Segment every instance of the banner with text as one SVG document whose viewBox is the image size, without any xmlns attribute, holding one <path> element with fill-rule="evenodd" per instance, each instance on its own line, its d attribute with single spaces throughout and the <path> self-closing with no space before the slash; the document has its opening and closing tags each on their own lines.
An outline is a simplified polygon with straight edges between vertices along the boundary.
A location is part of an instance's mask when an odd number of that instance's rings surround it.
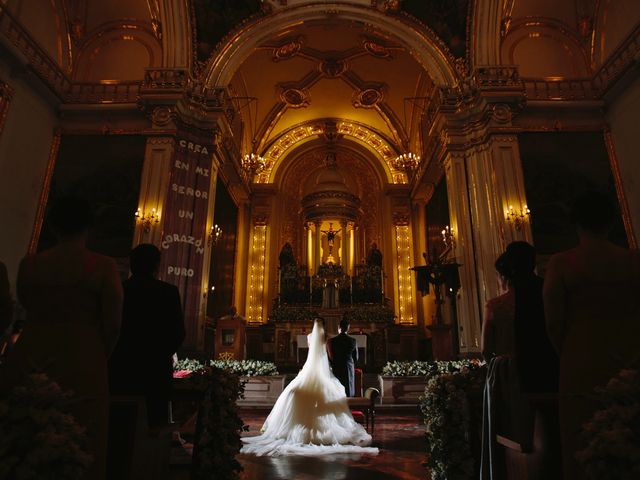
<svg viewBox="0 0 640 480">
<path fill-rule="evenodd" d="M 207 211 L 209 199 L 213 145 L 203 136 L 181 131 L 177 138 L 169 185 L 169 189 L 164 209 L 164 227 L 161 245 L 162 259 L 160 270 L 160 278 L 177 286 L 181 295 L 185 319 L 186 335 L 183 348 L 196 348 L 199 311 L 202 292 L 202 272 L 205 249 L 207 245 L 206 232 Z"/>
</svg>

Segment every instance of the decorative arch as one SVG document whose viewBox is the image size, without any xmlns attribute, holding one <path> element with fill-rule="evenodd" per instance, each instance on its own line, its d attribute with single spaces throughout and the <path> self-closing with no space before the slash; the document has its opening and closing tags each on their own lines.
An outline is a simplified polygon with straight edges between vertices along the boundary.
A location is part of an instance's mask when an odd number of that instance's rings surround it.
<svg viewBox="0 0 640 480">
<path fill-rule="evenodd" d="M 503 19 L 510 15 L 509 8 L 513 6 L 513 0 L 477 0 L 474 2 L 471 28 L 470 47 L 470 61 L 472 68 L 483 65 L 495 65 L 500 64 L 501 30 L 503 23 Z"/>
<path fill-rule="evenodd" d="M 519 72 L 522 77 L 533 78 L 553 77 L 574 78 L 584 78 L 590 76 L 590 67 L 586 52 L 577 36 L 562 23 L 550 18 L 527 18 L 518 21 L 512 25 L 502 44 L 502 64 L 519 64 Z M 521 54 L 520 57 L 527 58 L 527 62 L 518 61 L 518 55 L 517 50 L 523 48 L 535 49 L 536 55 Z"/>
<path fill-rule="evenodd" d="M 398 149 L 381 134 L 362 124 L 346 120 L 336 120 L 338 134 L 342 135 L 351 145 L 353 149 L 367 152 L 368 157 L 377 160 L 376 167 L 380 178 L 384 178 L 387 183 L 407 183 L 408 180 L 405 173 L 394 169 L 390 161 L 398 155 Z M 281 168 L 307 143 L 316 141 L 318 135 L 322 133 L 323 119 L 311 123 L 295 127 L 285 132 L 267 147 L 263 153 L 267 167 L 256 178 L 256 183 L 277 183 L 277 179 L 281 174 Z"/>
<path fill-rule="evenodd" d="M 314 140 L 299 144 L 294 148 L 289 150 L 285 156 L 280 161 L 277 169 L 272 172 L 273 183 L 283 188 L 290 171 L 298 167 L 294 164 L 298 158 L 314 156 L 314 155 L 323 157 L 326 152 L 326 144 L 318 140 Z M 354 158 L 357 157 L 359 162 L 366 163 L 373 172 L 375 172 L 376 182 L 381 189 L 385 183 L 390 183 L 388 173 L 381 162 L 375 158 L 373 153 L 367 148 L 351 139 L 345 139 L 338 145 L 334 147 L 339 158 L 344 157 Z M 317 165 L 321 165 L 320 160 Z"/>
<path fill-rule="evenodd" d="M 387 15 L 377 10 L 352 4 L 334 3 L 324 3 L 309 4 L 277 11 L 267 16 L 246 24 L 230 34 L 225 44 L 214 51 L 205 68 L 201 77 L 202 83 L 207 87 L 224 86 L 229 84 L 235 71 L 248 57 L 255 48 L 273 37 L 273 33 L 291 25 L 306 21 L 325 18 L 331 14 L 340 14 L 342 19 L 369 24 L 387 32 L 392 32 L 399 42 L 412 52 L 415 59 L 432 77 L 435 84 L 439 86 L 454 87 L 461 79 L 453 64 L 453 58 L 447 51 L 440 39 L 432 32 L 423 26 L 420 27 L 399 16 Z"/>
<path fill-rule="evenodd" d="M 92 32 L 78 54 L 73 76 L 75 80 L 84 81 L 93 81 L 100 80 L 104 78 L 93 78 L 92 72 L 104 59 L 104 55 L 110 53 L 109 49 L 118 48 L 119 60 L 128 53 L 133 57 L 131 62 L 118 62 L 118 64 L 125 64 L 129 67 L 125 75 L 129 74 L 131 78 L 123 78 L 122 73 L 117 73 L 107 79 L 116 80 L 138 80 L 143 78 L 145 67 L 159 66 L 162 60 L 162 48 L 154 34 L 147 24 L 128 20 L 122 20 L 105 24 L 99 30 Z M 143 58 L 139 55 L 140 51 L 147 55 Z M 102 68 L 108 69 L 108 65 L 102 65 Z M 134 45 L 138 52 L 134 51 Z M 131 42 L 130 47 L 127 42 Z"/>
</svg>

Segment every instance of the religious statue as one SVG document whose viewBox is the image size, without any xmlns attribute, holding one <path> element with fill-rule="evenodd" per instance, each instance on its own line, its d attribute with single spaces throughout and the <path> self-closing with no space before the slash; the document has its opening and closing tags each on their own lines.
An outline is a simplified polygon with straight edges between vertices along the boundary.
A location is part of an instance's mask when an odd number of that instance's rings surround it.
<svg viewBox="0 0 640 480">
<path fill-rule="evenodd" d="M 295 258 L 291 244 L 286 241 L 281 250 L 279 256 L 279 294 L 278 301 L 286 303 L 294 302 L 299 281 L 299 275 L 297 262 Z"/>
<path fill-rule="evenodd" d="M 280 252 L 279 257 L 279 265 L 281 269 L 286 266 L 293 264 L 297 264 L 292 248 L 291 244 L 287 241 L 283 246 Z"/>
<path fill-rule="evenodd" d="M 334 242 L 336 236 L 342 229 L 334 230 L 333 229 L 331 221 L 329 224 L 329 230 L 326 231 L 322 230 L 321 232 L 325 234 L 327 239 L 328 249 L 327 261 L 326 263 L 330 264 L 334 263 L 334 258 L 332 254 L 333 250 Z"/>
<path fill-rule="evenodd" d="M 382 252 L 378 248 L 376 242 L 372 243 L 367 256 L 366 262 L 368 266 L 377 266 L 382 268 Z"/>
</svg>

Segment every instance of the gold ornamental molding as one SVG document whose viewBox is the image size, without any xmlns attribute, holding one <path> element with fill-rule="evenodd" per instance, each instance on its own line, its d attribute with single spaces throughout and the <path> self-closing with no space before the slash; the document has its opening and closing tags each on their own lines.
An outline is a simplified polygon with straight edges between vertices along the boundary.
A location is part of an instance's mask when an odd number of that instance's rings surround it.
<svg viewBox="0 0 640 480">
<path fill-rule="evenodd" d="M 410 223 L 410 214 L 409 212 L 401 211 L 396 211 L 392 213 L 393 224 L 396 226 L 408 226 Z"/>
<path fill-rule="evenodd" d="M 53 136 L 48 158 L 46 170 L 42 181 L 40 195 L 38 201 L 34 223 L 28 249 L 28 254 L 36 254 L 38 243 L 42 227 L 52 179 L 61 139 L 61 129 L 56 129 Z"/>
<path fill-rule="evenodd" d="M 609 158 L 610 164 L 622 217 L 630 249 L 637 249 L 637 241 L 634 233 L 632 221 L 628 203 L 623 184 L 617 156 L 613 139 L 609 128 L 607 125 L 604 130 L 604 138 Z"/>
<path fill-rule="evenodd" d="M 392 145 L 384 136 L 359 123 L 346 120 L 336 121 L 337 133 L 352 140 L 364 146 L 375 155 L 383 165 L 390 183 L 406 183 L 407 179 L 404 173 L 393 168 L 392 162 L 398 154 L 397 150 Z M 309 124 L 295 127 L 285 132 L 271 144 L 263 155 L 266 161 L 265 169 L 253 180 L 257 183 L 273 183 L 275 179 L 275 174 L 281 161 L 297 146 L 316 138 L 324 133 L 324 122 L 320 120 Z"/>
<path fill-rule="evenodd" d="M 147 69 L 143 81 L 125 81 L 105 80 L 98 82 L 78 82 L 72 81 L 53 59 L 44 51 L 28 32 L 6 8 L 0 5 L 0 32 L 26 59 L 29 66 L 34 69 L 37 75 L 62 102 L 69 104 L 135 104 L 141 94 L 166 96 L 172 94 L 180 95 L 187 89 L 189 81 L 188 70 L 179 68 L 155 68 Z"/>
<path fill-rule="evenodd" d="M 269 218 L 268 214 L 264 213 L 257 213 L 253 215 L 252 220 L 254 226 L 266 226 L 268 223 Z"/>
<path fill-rule="evenodd" d="M 392 32 L 396 38 L 398 47 L 410 52 L 414 58 L 426 71 L 430 72 L 436 84 L 453 86 L 461 80 L 460 74 L 456 68 L 454 58 L 442 40 L 426 25 L 403 12 L 388 14 L 380 1 L 376 2 L 379 8 L 372 8 L 370 1 L 359 5 L 354 3 L 314 2 L 284 7 L 275 14 L 271 14 L 258 18 L 251 18 L 226 35 L 213 53 L 202 71 L 201 80 L 208 85 L 228 85 L 237 69 L 256 48 L 267 48 L 276 49 L 278 61 L 285 60 L 293 56 L 306 54 L 303 42 L 297 37 L 285 41 L 281 44 L 268 46 L 263 43 L 273 32 L 291 28 L 291 26 L 319 20 L 324 21 L 328 13 L 347 22 L 353 21 L 362 22 L 370 26 L 372 31 Z M 363 41 L 362 54 L 381 56 L 392 54 L 392 49 L 385 40 L 372 39 Z"/>
</svg>

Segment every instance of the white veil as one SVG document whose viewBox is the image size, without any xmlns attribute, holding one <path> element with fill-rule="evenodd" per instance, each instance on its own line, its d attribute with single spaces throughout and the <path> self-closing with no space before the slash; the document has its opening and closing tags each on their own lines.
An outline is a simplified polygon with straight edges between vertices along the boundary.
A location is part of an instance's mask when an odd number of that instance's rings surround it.
<svg viewBox="0 0 640 480">
<path fill-rule="evenodd" d="M 324 326 L 322 320 L 316 319 L 311 333 L 307 337 L 309 349 L 307 359 L 298 376 L 305 375 L 321 375 L 328 378 L 333 375 L 330 369 L 326 347 L 326 342 Z"/>
<path fill-rule="evenodd" d="M 306 362 L 296 377 L 283 391 L 261 429 L 263 435 L 243 438 L 244 446 L 241 453 L 253 453 L 259 455 L 279 455 L 286 454 L 309 455 L 323 455 L 333 453 L 378 453 L 378 448 L 364 448 L 371 443 L 371 437 L 362 426 L 354 421 L 348 406 L 344 388 L 330 371 L 325 342 L 325 333 L 322 320 L 316 319 L 311 333 L 308 337 L 309 350 Z"/>
</svg>

